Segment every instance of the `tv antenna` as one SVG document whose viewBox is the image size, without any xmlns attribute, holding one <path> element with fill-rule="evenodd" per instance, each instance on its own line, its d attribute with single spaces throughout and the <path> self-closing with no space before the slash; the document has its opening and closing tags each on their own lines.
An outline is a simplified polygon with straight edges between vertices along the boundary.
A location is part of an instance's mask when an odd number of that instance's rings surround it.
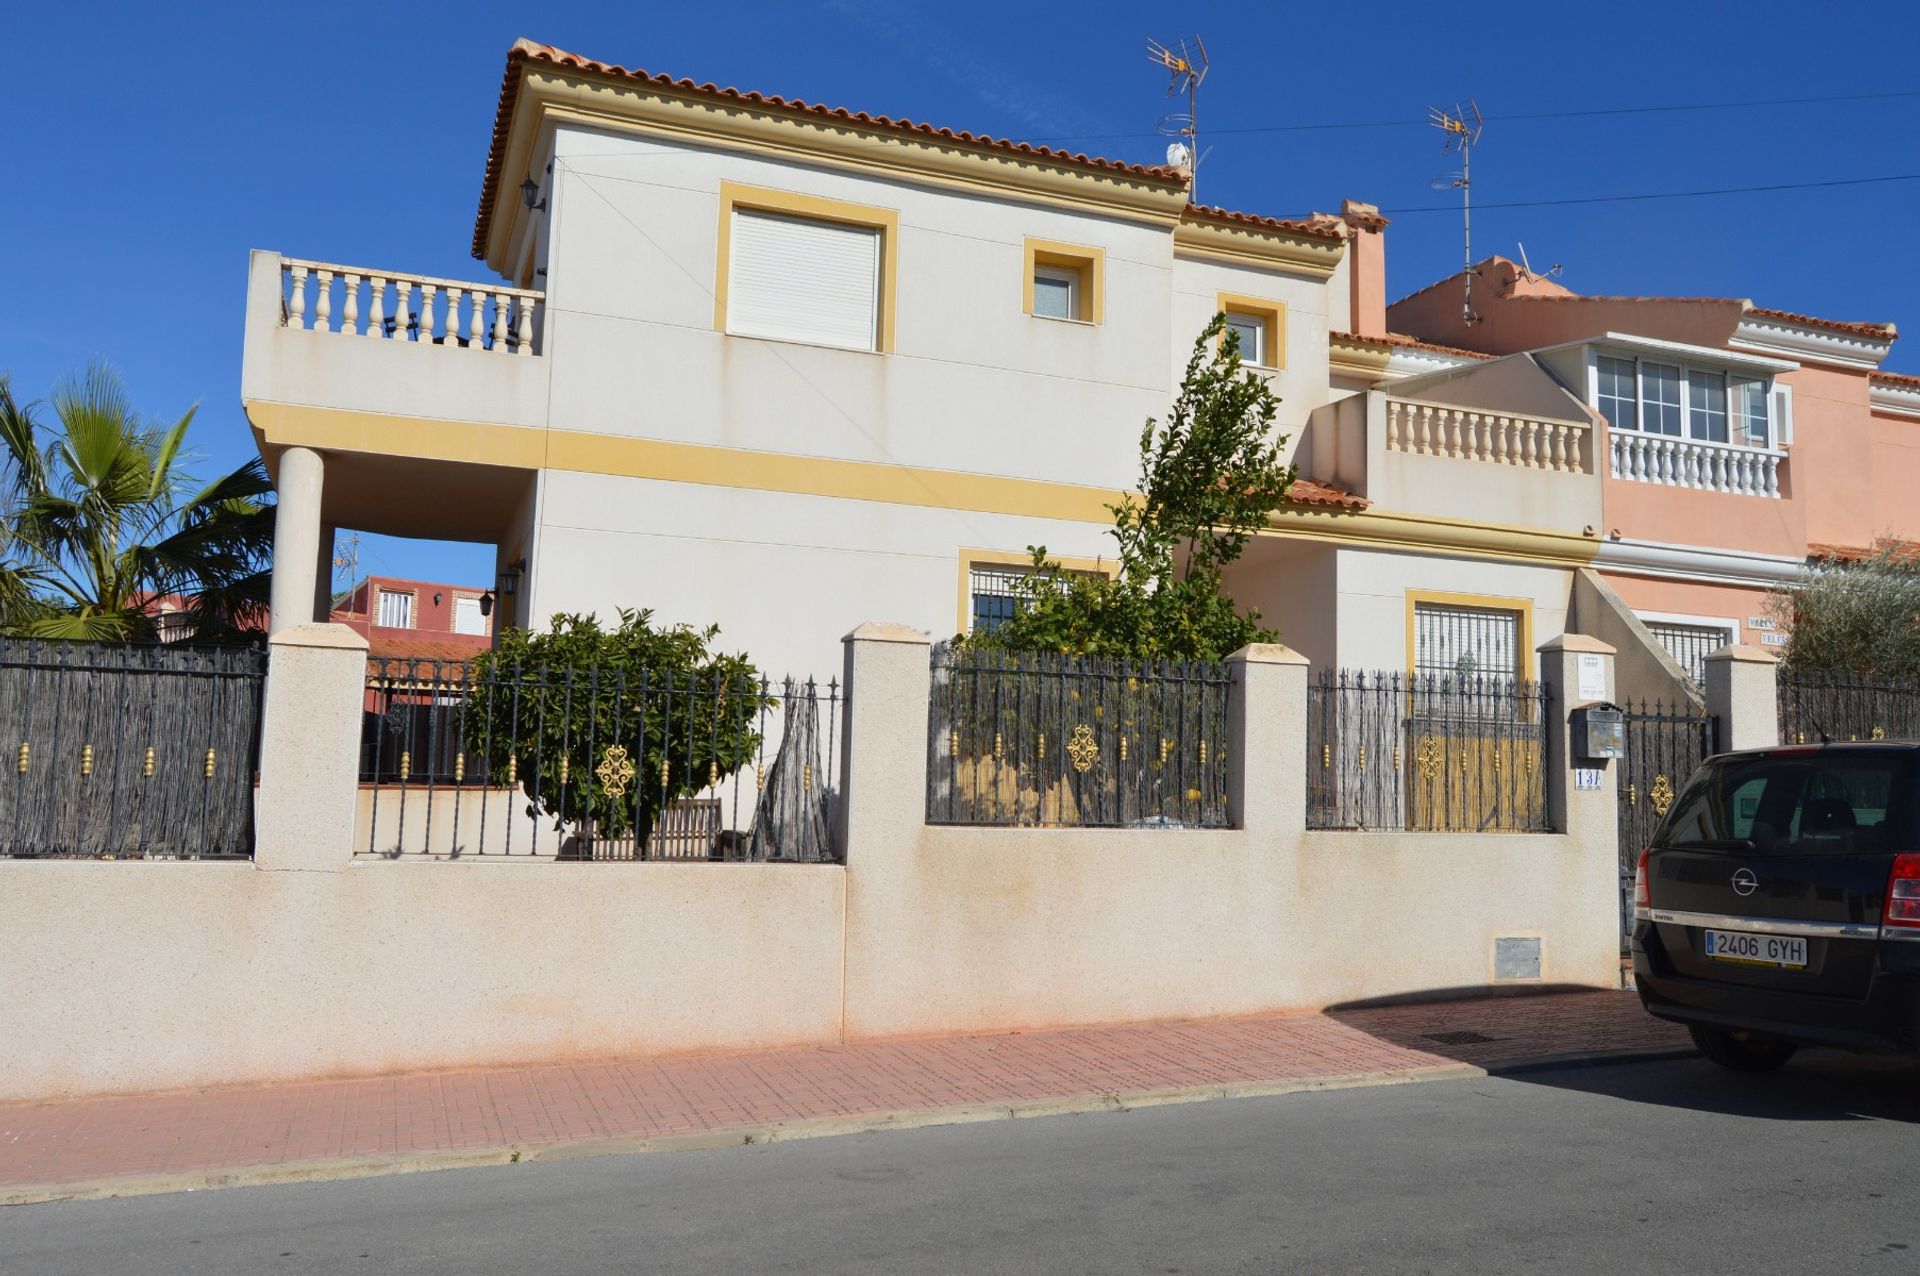
<svg viewBox="0 0 1920 1276">
<path fill-rule="evenodd" d="M 1433 180 L 1429 184 L 1432 189 L 1459 189 L 1462 195 L 1463 207 L 1464 278 L 1463 321 L 1469 327 L 1480 319 L 1471 305 L 1471 286 L 1474 265 L 1471 247 L 1470 187 L 1470 154 L 1482 135 L 1484 122 L 1476 102 L 1469 98 L 1464 107 L 1457 102 L 1451 113 L 1439 107 L 1429 107 L 1429 124 L 1445 133 L 1444 154 L 1460 153 L 1461 167 L 1457 172 Z"/>
<path fill-rule="evenodd" d="M 1544 275 L 1537 276 L 1530 266 L 1530 262 L 1523 242 L 1516 241 L 1521 260 L 1522 270 L 1526 275 L 1550 279 L 1560 274 L 1564 268 L 1563 264 L 1557 263 L 1548 268 Z"/>
<path fill-rule="evenodd" d="M 1162 135 L 1178 139 L 1167 148 L 1167 160 L 1170 166 L 1183 170 L 1188 174 L 1190 200 L 1197 200 L 1197 168 L 1202 158 L 1197 127 L 1197 91 L 1207 74 L 1209 63 L 1203 40 L 1197 34 L 1193 40 L 1194 52 L 1190 52 L 1186 41 L 1181 39 L 1176 50 L 1149 38 L 1147 44 L 1149 61 L 1166 68 L 1170 75 L 1166 96 L 1171 97 L 1184 92 L 1187 99 L 1187 111 L 1163 116 L 1157 128 Z"/>
</svg>

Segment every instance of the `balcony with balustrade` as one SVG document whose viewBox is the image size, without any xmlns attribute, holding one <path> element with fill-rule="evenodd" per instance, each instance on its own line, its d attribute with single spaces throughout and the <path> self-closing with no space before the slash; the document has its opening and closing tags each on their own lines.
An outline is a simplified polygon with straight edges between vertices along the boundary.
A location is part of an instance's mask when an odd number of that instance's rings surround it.
<svg viewBox="0 0 1920 1276">
<path fill-rule="evenodd" d="M 1608 430 L 1608 474 L 1612 479 L 1739 495 L 1779 499 L 1782 494 L 1781 477 L 1787 454 L 1779 449 L 1718 442 L 1622 429 Z"/>
<path fill-rule="evenodd" d="M 1422 387 L 1419 396 L 1381 388 L 1331 404 L 1313 414 L 1302 454 L 1302 473 L 1337 483 L 1363 496 L 1380 512 L 1486 524 L 1500 524 L 1588 536 L 1600 524 L 1600 477 L 1596 469 L 1596 424 L 1572 398 L 1550 385 L 1532 384 L 1505 374 L 1499 393 L 1461 393 L 1459 398 L 1500 405 L 1496 407 L 1442 401 L 1441 396 L 1463 389 L 1458 384 Z"/>
<path fill-rule="evenodd" d="M 250 264 L 242 374 L 242 403 L 279 490 L 282 532 L 276 542 L 275 623 L 319 613 L 317 561 L 329 553 L 331 527 L 393 535 L 493 543 L 507 553 L 528 513 L 534 479 L 544 457 L 550 375 L 544 294 L 524 288 L 255 252 Z"/>
</svg>

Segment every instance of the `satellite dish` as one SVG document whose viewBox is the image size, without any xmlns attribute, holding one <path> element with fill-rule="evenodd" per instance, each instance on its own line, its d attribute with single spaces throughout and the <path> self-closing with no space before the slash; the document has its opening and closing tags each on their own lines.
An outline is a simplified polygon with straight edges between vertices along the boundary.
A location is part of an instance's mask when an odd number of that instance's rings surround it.
<svg viewBox="0 0 1920 1276">
<path fill-rule="evenodd" d="M 1192 151 L 1185 143 L 1175 142 L 1168 145 L 1166 149 L 1166 162 L 1168 166 L 1178 169 L 1187 169 L 1191 167 L 1192 161 Z"/>
</svg>

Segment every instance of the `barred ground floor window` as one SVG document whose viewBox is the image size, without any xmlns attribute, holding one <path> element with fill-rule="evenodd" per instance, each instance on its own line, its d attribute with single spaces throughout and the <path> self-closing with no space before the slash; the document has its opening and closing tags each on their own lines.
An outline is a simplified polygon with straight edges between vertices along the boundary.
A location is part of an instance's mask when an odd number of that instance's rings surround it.
<svg viewBox="0 0 1920 1276">
<path fill-rule="evenodd" d="M 1704 680 L 1704 660 L 1707 655 L 1736 640 L 1734 630 L 1726 625 L 1686 623 L 1646 620 L 1646 627 L 1695 683 L 1700 685 Z"/>
<path fill-rule="evenodd" d="M 1413 609 L 1413 669 L 1416 674 L 1513 677 L 1526 677 L 1522 609 L 1415 601 Z"/>
</svg>

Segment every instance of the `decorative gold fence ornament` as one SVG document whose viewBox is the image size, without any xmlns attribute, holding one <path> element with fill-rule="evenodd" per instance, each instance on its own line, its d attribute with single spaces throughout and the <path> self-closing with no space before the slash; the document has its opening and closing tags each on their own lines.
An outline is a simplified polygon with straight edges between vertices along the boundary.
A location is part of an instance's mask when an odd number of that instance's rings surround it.
<svg viewBox="0 0 1920 1276">
<path fill-rule="evenodd" d="M 411 767 L 409 751 L 403 751 L 400 759 L 399 770 L 399 778 L 402 783 L 409 781 Z"/>
<path fill-rule="evenodd" d="M 26 775 L 30 764 L 30 743 L 22 742 L 19 747 L 17 758 L 17 773 Z"/>
<path fill-rule="evenodd" d="M 1419 773 L 1423 779 L 1430 781 L 1436 780 L 1440 775 L 1444 759 L 1444 749 L 1439 739 L 1429 736 L 1423 738 L 1416 751 L 1415 760 Z"/>
<path fill-rule="evenodd" d="M 150 778 L 154 775 L 156 760 L 156 749 L 150 745 L 145 750 L 142 773 L 143 777 Z"/>
<path fill-rule="evenodd" d="M 607 748 L 595 772 L 600 780 L 605 793 L 616 800 L 623 797 L 636 774 L 636 768 L 624 746 L 614 745 Z"/>
<path fill-rule="evenodd" d="M 210 781 L 216 777 L 216 749 L 208 748 L 206 755 L 204 769 L 204 777 Z"/>
<path fill-rule="evenodd" d="M 1661 774 L 1656 776 L 1652 786 L 1649 791 L 1649 801 L 1657 815 L 1664 817 L 1674 801 L 1675 793 L 1667 776 Z"/>
<path fill-rule="evenodd" d="M 1098 756 L 1099 748 L 1091 728 L 1084 724 L 1076 727 L 1066 747 L 1067 753 L 1075 770 L 1082 773 L 1089 771 Z"/>
<path fill-rule="evenodd" d="M 90 777 L 93 771 L 94 761 L 94 748 L 90 743 L 83 746 L 80 761 L 80 773 L 82 777 Z"/>
</svg>

